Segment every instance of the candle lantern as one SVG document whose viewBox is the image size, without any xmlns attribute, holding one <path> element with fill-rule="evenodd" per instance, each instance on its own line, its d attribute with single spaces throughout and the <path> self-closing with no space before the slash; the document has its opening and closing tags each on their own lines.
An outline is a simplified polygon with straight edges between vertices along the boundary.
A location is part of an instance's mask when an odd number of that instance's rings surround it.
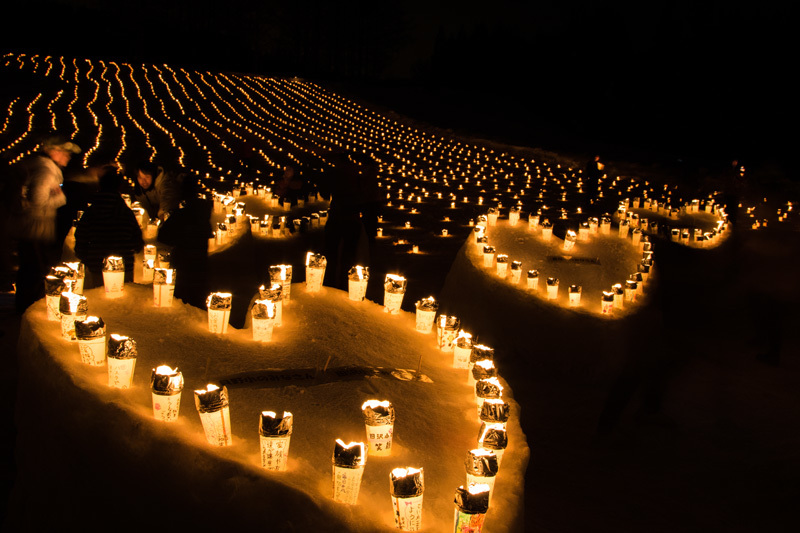
<svg viewBox="0 0 800 533">
<path fill-rule="evenodd" d="M 570 307 L 580 307 L 580 301 L 581 297 L 582 287 L 577 285 L 570 285 L 568 294 Z"/>
<path fill-rule="evenodd" d="M 395 468 L 390 473 L 390 490 L 396 527 L 402 531 L 419 531 L 421 527 L 422 510 L 424 486 L 423 469 L 419 468 L 409 467 L 405 468 Z"/>
<path fill-rule="evenodd" d="M 278 417 L 275 411 L 263 411 L 261 414 L 259 427 L 261 458 L 261 466 L 268 470 L 285 471 L 287 467 L 291 436 L 293 429 L 293 417 L 292 413 L 284 411 L 282 417 Z"/>
<path fill-rule="evenodd" d="M 644 292 L 644 282 L 643 277 L 641 273 L 637 271 L 637 272 L 629 276 L 629 280 L 637 283 L 637 298 L 643 296 Z"/>
<path fill-rule="evenodd" d="M 496 251 L 494 246 L 484 245 L 483 248 L 483 266 L 489 268 L 493 267 L 494 257 Z"/>
<path fill-rule="evenodd" d="M 479 238 L 485 236 L 485 227 L 481 225 L 477 225 L 479 226 L 475 226 L 473 230 L 473 234 L 475 239 L 475 243 L 478 244 L 479 242 Z"/>
<path fill-rule="evenodd" d="M 497 370 L 494 364 L 494 361 L 490 359 L 480 359 L 471 364 L 470 369 L 468 372 L 468 383 L 471 388 L 474 387 L 476 382 L 482 379 L 487 379 L 497 376 Z"/>
<path fill-rule="evenodd" d="M 221 245 L 225 243 L 227 238 L 228 230 L 228 226 L 223 222 L 217 223 L 217 230 L 215 233 L 215 245 Z"/>
<path fill-rule="evenodd" d="M 460 327 L 460 320 L 455 316 L 442 315 L 437 318 L 437 342 L 441 351 L 446 352 L 452 352 L 454 349 L 454 344 L 457 333 Z"/>
<path fill-rule="evenodd" d="M 558 297 L 558 290 L 559 282 L 558 278 L 548 277 L 546 281 L 547 293 L 547 299 L 552 300 L 556 300 Z"/>
<path fill-rule="evenodd" d="M 522 264 L 521 261 L 513 261 L 511 264 L 511 278 L 512 284 L 518 284 L 520 280 L 522 271 L 521 268 Z"/>
<path fill-rule="evenodd" d="M 232 293 L 215 292 L 210 294 L 207 298 L 208 320 L 208 325 L 210 333 L 219 333 L 223 334 L 227 332 L 231 308 Z"/>
<path fill-rule="evenodd" d="M 102 271 L 106 296 L 110 298 L 116 298 L 124 296 L 124 279 L 125 271 L 123 258 L 118 256 L 107 256 L 103 262 L 103 271 Z"/>
<path fill-rule="evenodd" d="M 225 386 L 220 387 L 214 384 L 208 384 L 206 388 L 194 391 L 196 407 L 200 416 L 206 438 L 210 444 L 217 446 L 228 446 L 232 445 L 228 394 Z"/>
<path fill-rule="evenodd" d="M 578 238 L 583 242 L 588 241 L 590 232 L 590 224 L 587 222 L 582 222 L 579 227 L 578 234 Z M 569 236 L 569 231 L 568 234 Z M 566 247 L 566 242 L 565 245 Z"/>
<path fill-rule="evenodd" d="M 365 297 L 366 289 L 369 277 L 369 267 L 355 266 L 349 270 L 348 277 L 348 291 L 349 299 L 353 301 L 363 301 Z"/>
<path fill-rule="evenodd" d="M 292 265 L 275 265 L 269 267 L 270 284 L 280 283 L 282 286 L 282 301 L 288 302 L 290 300 L 292 273 Z"/>
<path fill-rule="evenodd" d="M 640 207 L 641 202 L 641 198 L 639 197 L 634 197 L 632 203 L 632 207 L 636 209 Z M 649 206 L 649 200 L 646 199 L 645 202 L 644 208 L 648 208 Z"/>
<path fill-rule="evenodd" d="M 507 274 L 508 262 L 508 255 L 504 254 L 498 254 L 496 258 L 496 263 L 497 275 L 502 278 L 505 278 Z"/>
<path fill-rule="evenodd" d="M 607 215 L 603 215 L 600 219 L 600 233 L 604 235 L 610 235 L 611 229 L 611 218 Z"/>
<path fill-rule="evenodd" d="M 631 302 L 635 302 L 636 300 L 638 285 L 635 281 L 627 280 L 625 283 L 625 301 Z"/>
<path fill-rule="evenodd" d="M 538 227 L 539 223 L 540 215 L 538 214 L 530 213 L 529 216 L 528 221 L 528 225 L 530 230 L 534 230 Z"/>
<path fill-rule="evenodd" d="M 489 499 L 490 501 L 499 467 L 496 455 L 492 451 L 480 448 L 468 451 L 465 463 L 466 469 L 466 484 L 485 484 L 489 486 Z"/>
<path fill-rule="evenodd" d="M 470 369 L 470 358 L 472 351 L 472 335 L 462 330 L 460 330 L 455 340 L 454 347 L 453 367 L 457 368 Z"/>
<path fill-rule="evenodd" d="M 387 274 L 384 283 L 384 312 L 391 314 L 400 314 L 401 306 L 407 286 L 407 280 L 403 276 L 392 274 Z"/>
<path fill-rule="evenodd" d="M 369 455 L 382 456 L 386 456 L 391 455 L 393 432 L 393 427 L 395 419 L 395 413 L 393 405 L 389 401 L 369 400 L 362 404 L 361 408 L 365 421 Z"/>
<path fill-rule="evenodd" d="M 620 220 L 618 232 L 618 236 L 621 238 L 626 238 L 628 234 L 629 226 L 629 221 L 626 219 L 622 219 L 624 220 Z"/>
<path fill-rule="evenodd" d="M 515 206 L 510 208 L 509 215 L 509 225 L 513 227 L 517 225 L 519 221 L 520 217 L 520 208 Z"/>
<path fill-rule="evenodd" d="M 131 387 L 138 352 L 136 342 L 129 337 L 113 333 L 109 336 L 107 348 L 108 383 L 110 387 L 126 389 Z"/>
<path fill-rule="evenodd" d="M 50 274 L 45 277 L 45 294 L 47 317 L 48 321 L 61 321 L 60 308 L 61 293 L 65 292 L 70 292 L 71 283 L 63 278 Z"/>
<path fill-rule="evenodd" d="M 642 274 L 642 282 L 647 282 L 649 275 L 650 275 L 651 265 L 643 260 L 637 266 L 637 271 Z"/>
<path fill-rule="evenodd" d="M 468 485 L 468 488 L 460 487 L 456 490 L 455 497 L 455 506 L 454 533 L 482 533 L 484 523 L 489 504 L 489 497 L 490 487 L 485 484 Z"/>
<path fill-rule="evenodd" d="M 163 268 L 167 269 L 171 267 L 171 252 L 167 251 L 163 251 L 158 253 L 158 264 L 159 268 Z"/>
<path fill-rule="evenodd" d="M 649 232 L 649 220 L 643 217 L 639 219 L 639 223 L 638 224 L 643 233 L 645 233 Z"/>
<path fill-rule="evenodd" d="M 272 340 L 273 330 L 275 322 L 275 304 L 267 299 L 262 300 L 256 300 L 252 309 L 251 319 L 253 334 L 253 340 L 263 342 L 268 342 Z"/>
<path fill-rule="evenodd" d="M 680 239 L 680 230 L 674 227 L 671 231 L 671 240 L 674 242 L 678 242 Z"/>
<path fill-rule="evenodd" d="M 327 261 L 324 255 L 308 252 L 306 258 L 306 292 L 315 293 L 321 290 L 326 268 Z"/>
<path fill-rule="evenodd" d="M 638 247 L 640 243 L 642 235 L 641 229 L 637 228 L 636 228 L 631 232 L 632 238 L 632 243 L 633 245 Z"/>
<path fill-rule="evenodd" d="M 183 374 L 177 368 L 173 369 L 167 365 L 162 365 L 153 370 L 151 380 L 151 388 L 154 414 L 154 418 L 161 421 L 170 422 L 177 421 L 180 407 L 181 394 L 184 384 Z"/>
<path fill-rule="evenodd" d="M 623 301 L 624 303 L 625 290 L 621 284 L 616 284 L 612 286 L 612 290 L 614 294 L 614 309 L 623 309 L 624 306 Z"/>
<path fill-rule="evenodd" d="M 684 244 L 688 244 L 690 237 L 690 233 L 688 229 L 683 229 L 681 232 L 680 241 Z"/>
<path fill-rule="evenodd" d="M 431 332 L 438 308 L 438 304 L 432 295 L 430 297 L 422 299 L 416 302 L 415 329 L 419 332 L 427 334 Z"/>
<path fill-rule="evenodd" d="M 82 295 L 83 294 L 85 278 L 85 267 L 83 263 L 79 262 L 66 262 L 62 264 L 70 270 L 65 278 L 72 281 L 71 289 L 74 293 Z"/>
<path fill-rule="evenodd" d="M 377 237 L 383 237 L 383 228 L 378 228 L 377 231 Z"/>
<path fill-rule="evenodd" d="M 572 250 L 574 246 L 577 239 L 576 233 L 572 230 L 568 230 L 565 237 L 563 248 L 566 252 Z M 588 239 L 588 232 L 587 237 Z"/>
<path fill-rule="evenodd" d="M 614 291 L 603 291 L 601 299 L 601 313 L 604 315 L 611 315 L 614 308 Z"/>
<path fill-rule="evenodd" d="M 145 228 L 145 234 L 144 239 L 155 239 L 157 235 L 159 226 L 160 220 L 156 219 L 150 219 L 147 224 Z"/>
<path fill-rule="evenodd" d="M 542 238 L 546 241 L 550 241 L 552 237 L 552 230 L 553 232 L 552 224 L 546 219 L 541 223 L 542 231 Z"/>
<path fill-rule="evenodd" d="M 142 283 L 152 283 L 154 278 L 155 260 L 153 259 L 145 259 L 142 264 Z"/>
<path fill-rule="evenodd" d="M 491 226 L 496 226 L 499 213 L 498 209 L 493 207 L 488 209 L 487 216 L 488 225 Z"/>
<path fill-rule="evenodd" d="M 75 329 L 75 321 L 85 319 L 88 311 L 88 303 L 86 297 L 70 292 L 62 292 L 59 303 L 59 308 L 61 319 L 61 332 L 64 339 L 71 340 L 77 340 Z"/>
<path fill-rule="evenodd" d="M 106 361 L 106 329 L 102 318 L 94 316 L 89 316 L 84 320 L 79 320 L 75 321 L 75 332 L 77 339 L 82 363 L 92 366 L 103 366 Z"/>
<path fill-rule="evenodd" d="M 484 449 L 494 452 L 497 459 L 498 469 L 501 464 L 502 459 L 508 444 L 507 432 L 503 426 L 499 424 L 492 424 L 482 423 L 479 433 L 478 442 Z"/>
<path fill-rule="evenodd" d="M 346 444 L 338 438 L 335 443 L 333 458 L 333 483 L 334 501 L 353 505 L 357 503 L 358 495 L 366 459 L 366 453 L 363 442 L 351 442 Z"/>
<path fill-rule="evenodd" d="M 279 283 L 272 283 L 268 290 L 263 284 L 259 288 L 259 300 L 266 300 L 272 303 L 274 310 L 273 326 L 281 327 L 282 323 L 282 314 L 283 286 Z"/>
<path fill-rule="evenodd" d="M 503 392 L 503 388 L 497 376 L 492 376 L 494 377 L 477 380 L 474 386 L 474 395 L 477 407 L 477 416 L 480 416 L 481 409 L 483 404 L 486 399 L 498 399 L 502 398 Z"/>
<path fill-rule="evenodd" d="M 539 272 L 534 269 L 527 272 L 527 289 L 538 290 Z"/>
<path fill-rule="evenodd" d="M 153 282 L 154 307 L 171 307 L 175 288 L 176 274 L 175 269 L 163 268 L 154 269 Z"/>
<path fill-rule="evenodd" d="M 486 399 L 482 405 L 481 409 L 480 418 L 482 422 L 494 424 L 502 424 L 504 430 L 510 414 L 510 405 L 501 399 Z"/>
</svg>

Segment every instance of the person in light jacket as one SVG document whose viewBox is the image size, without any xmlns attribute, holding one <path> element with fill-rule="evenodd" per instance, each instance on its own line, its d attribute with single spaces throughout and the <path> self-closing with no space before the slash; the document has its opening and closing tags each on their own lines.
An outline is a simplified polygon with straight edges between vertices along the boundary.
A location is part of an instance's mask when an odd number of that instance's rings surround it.
<svg viewBox="0 0 800 533">
<path fill-rule="evenodd" d="M 18 312 L 22 312 L 44 295 L 43 281 L 51 266 L 59 260 L 60 256 L 56 238 L 56 210 L 66 203 L 66 198 L 61 189 L 63 178 L 62 170 L 70 161 L 73 154 L 80 153 L 80 148 L 66 137 L 54 135 L 45 139 L 40 145 L 40 152 L 20 161 L 16 173 L 19 177 L 19 188 L 14 227 L 14 235 L 17 239 L 17 245 L 19 266 L 17 277 L 15 303 Z"/>
<path fill-rule="evenodd" d="M 148 213 L 151 219 L 159 218 L 163 221 L 168 217 L 170 213 L 178 208 L 180 200 L 180 186 L 182 175 L 176 175 L 153 163 L 141 163 L 135 170 L 135 176 L 134 197 Z"/>
</svg>

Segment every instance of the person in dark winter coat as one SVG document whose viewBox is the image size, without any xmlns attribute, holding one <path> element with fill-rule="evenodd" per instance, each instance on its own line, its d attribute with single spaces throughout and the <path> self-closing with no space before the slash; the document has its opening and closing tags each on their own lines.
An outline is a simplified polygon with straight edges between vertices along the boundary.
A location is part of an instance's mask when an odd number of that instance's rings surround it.
<svg viewBox="0 0 800 533">
<path fill-rule="evenodd" d="M 86 266 L 91 282 L 87 278 L 88 287 L 98 286 L 102 284 L 103 259 L 108 256 L 115 255 L 123 257 L 125 268 L 125 281 L 133 282 L 134 255 L 143 248 L 144 243 L 141 230 L 133 212 L 126 204 L 119 192 L 122 177 L 114 170 L 110 168 L 100 179 L 99 185 L 100 191 L 91 198 L 91 202 L 77 226 L 75 234 L 75 253 Z"/>
<path fill-rule="evenodd" d="M 182 182 L 182 195 L 184 199 L 180 208 L 171 215 L 160 227 L 158 235 L 159 242 L 172 246 L 171 257 L 171 266 L 176 269 L 176 282 L 174 296 L 191 305 L 204 309 L 206 298 L 209 292 L 208 285 L 209 262 L 208 257 L 208 241 L 212 234 L 210 220 L 214 202 L 198 196 L 195 179 L 187 175 Z"/>
</svg>

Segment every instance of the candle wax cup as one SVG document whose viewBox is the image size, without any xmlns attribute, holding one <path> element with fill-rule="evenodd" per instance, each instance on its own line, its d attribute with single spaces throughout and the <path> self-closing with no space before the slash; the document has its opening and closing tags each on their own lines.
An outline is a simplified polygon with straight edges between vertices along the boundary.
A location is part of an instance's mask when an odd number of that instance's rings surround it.
<svg viewBox="0 0 800 533">
<path fill-rule="evenodd" d="M 306 267 L 306 288 L 307 292 L 318 292 L 321 290 L 325 272 L 325 267 L 321 268 L 311 267 Z"/>
<path fill-rule="evenodd" d="M 152 393 L 152 397 L 154 414 L 154 418 L 161 421 L 170 422 L 177 421 L 180 407 L 181 393 L 170 395 L 161 395 L 156 393 Z"/>
<path fill-rule="evenodd" d="M 230 309 L 208 309 L 208 326 L 211 333 L 225 334 L 227 331 L 230 313 Z"/>
<path fill-rule="evenodd" d="M 357 503 L 364 466 L 359 466 L 355 468 L 348 468 L 335 465 L 333 467 L 334 501 L 341 503 L 354 505 Z"/>
<path fill-rule="evenodd" d="M 230 422 L 229 407 L 225 406 L 214 412 L 209 412 L 199 413 L 207 441 L 211 444 L 217 446 L 228 446 L 232 445 L 232 439 Z"/>
<path fill-rule="evenodd" d="M 273 331 L 275 320 L 270 318 L 262 319 L 252 318 L 253 340 L 263 342 L 268 342 L 272 340 Z"/>
<path fill-rule="evenodd" d="M 406 498 L 391 497 L 396 527 L 402 531 L 419 531 L 422 526 L 422 515 L 423 495 Z"/>
<path fill-rule="evenodd" d="M 136 358 L 117 359 L 112 357 L 107 358 L 108 370 L 108 383 L 110 387 L 117 388 L 126 389 L 131 387 L 135 366 Z"/>
<path fill-rule="evenodd" d="M 352 301 L 364 301 L 368 280 L 348 280 L 348 289 L 349 299 Z"/>
<path fill-rule="evenodd" d="M 393 424 L 388 425 L 374 426 L 366 425 L 366 431 L 368 442 L 368 454 L 375 456 L 387 456 L 391 455 L 393 431 Z"/>
<path fill-rule="evenodd" d="M 467 348 L 460 348 L 457 344 L 454 346 L 454 350 L 453 367 L 456 368 L 467 369 L 471 366 L 469 364 L 471 352 L 471 347 Z"/>
<path fill-rule="evenodd" d="M 171 307 L 174 293 L 175 285 L 173 284 L 153 284 L 154 298 L 154 307 Z"/>
<path fill-rule="evenodd" d="M 124 295 L 124 271 L 103 271 L 103 276 L 105 292 L 106 296 L 112 298 L 120 297 Z"/>
<path fill-rule="evenodd" d="M 415 318 L 415 327 L 416 331 L 427 334 L 431 332 L 435 321 L 436 311 L 432 310 L 424 310 L 417 308 Z"/>
<path fill-rule="evenodd" d="M 47 321 L 61 321 L 60 306 L 60 295 L 46 295 L 46 299 Z"/>
<path fill-rule="evenodd" d="M 261 463 L 262 467 L 268 470 L 283 471 L 287 469 L 289 450 L 291 436 L 270 437 L 261 435 L 260 437 Z"/>
<path fill-rule="evenodd" d="M 471 514 L 460 510 L 456 506 L 454 524 L 454 533 L 481 533 L 484 522 L 485 514 Z"/>
<path fill-rule="evenodd" d="M 103 366 L 106 361 L 106 337 L 104 336 L 84 340 L 82 339 L 78 339 L 78 344 L 82 362 L 91 366 Z"/>
<path fill-rule="evenodd" d="M 384 299 L 384 311 L 391 314 L 399 314 L 401 309 L 402 302 L 404 297 L 404 293 L 391 293 L 385 290 Z"/>
</svg>

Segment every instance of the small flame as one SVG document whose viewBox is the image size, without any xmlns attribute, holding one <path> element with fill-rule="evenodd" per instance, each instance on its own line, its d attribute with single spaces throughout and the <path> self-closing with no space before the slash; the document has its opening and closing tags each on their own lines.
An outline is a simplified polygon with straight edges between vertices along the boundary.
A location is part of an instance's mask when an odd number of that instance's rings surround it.
<svg viewBox="0 0 800 533">
<path fill-rule="evenodd" d="M 475 495 L 488 492 L 490 491 L 490 487 L 488 484 L 480 483 L 476 483 L 472 484 L 469 484 L 468 491 L 470 494 Z"/>
</svg>

